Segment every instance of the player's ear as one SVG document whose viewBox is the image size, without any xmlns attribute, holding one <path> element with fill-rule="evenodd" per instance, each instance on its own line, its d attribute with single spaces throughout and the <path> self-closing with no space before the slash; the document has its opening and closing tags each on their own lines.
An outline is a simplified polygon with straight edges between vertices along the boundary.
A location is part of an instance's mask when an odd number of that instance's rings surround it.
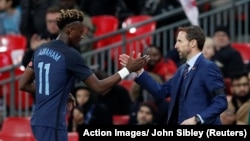
<svg viewBox="0 0 250 141">
<path fill-rule="evenodd" d="M 70 33 L 70 32 L 69 28 L 65 28 L 65 32 L 68 36 Z"/>
<path fill-rule="evenodd" d="M 73 30 L 73 28 L 69 26 L 65 28 L 65 31 L 67 35 L 70 35 Z"/>
</svg>

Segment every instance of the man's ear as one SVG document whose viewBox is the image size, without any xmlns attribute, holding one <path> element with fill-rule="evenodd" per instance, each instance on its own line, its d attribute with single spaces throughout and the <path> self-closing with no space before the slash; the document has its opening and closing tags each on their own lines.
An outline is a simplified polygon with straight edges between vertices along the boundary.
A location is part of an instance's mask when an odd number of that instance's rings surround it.
<svg viewBox="0 0 250 141">
<path fill-rule="evenodd" d="M 190 45 L 191 47 L 195 47 L 197 44 L 197 40 L 194 39 L 190 41 Z"/>
</svg>

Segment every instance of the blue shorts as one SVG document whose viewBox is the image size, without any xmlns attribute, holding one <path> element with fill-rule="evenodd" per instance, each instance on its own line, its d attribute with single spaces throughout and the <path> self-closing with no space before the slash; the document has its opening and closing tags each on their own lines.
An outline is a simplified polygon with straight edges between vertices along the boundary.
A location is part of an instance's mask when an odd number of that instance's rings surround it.
<svg viewBox="0 0 250 141">
<path fill-rule="evenodd" d="M 36 139 L 36 141 L 68 141 L 68 134 L 67 130 L 51 128 L 52 127 L 36 126 L 30 126 L 32 127 L 32 131 Z"/>
</svg>

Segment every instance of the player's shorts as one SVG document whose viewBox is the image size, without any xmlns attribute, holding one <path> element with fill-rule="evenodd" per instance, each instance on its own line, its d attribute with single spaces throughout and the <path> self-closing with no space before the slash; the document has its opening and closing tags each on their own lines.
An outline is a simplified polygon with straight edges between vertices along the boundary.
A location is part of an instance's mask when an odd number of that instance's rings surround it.
<svg viewBox="0 0 250 141">
<path fill-rule="evenodd" d="M 32 126 L 32 130 L 34 135 L 36 139 L 36 141 L 68 141 L 68 137 L 67 130 L 51 128 L 52 127 L 36 126 Z"/>
</svg>

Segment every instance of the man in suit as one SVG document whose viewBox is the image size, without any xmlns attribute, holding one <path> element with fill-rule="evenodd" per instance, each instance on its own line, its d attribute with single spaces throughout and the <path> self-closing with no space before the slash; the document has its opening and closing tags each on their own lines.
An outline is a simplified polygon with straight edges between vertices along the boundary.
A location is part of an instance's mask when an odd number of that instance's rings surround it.
<svg viewBox="0 0 250 141">
<path fill-rule="evenodd" d="M 205 40 L 205 36 L 203 30 L 198 26 L 191 26 L 187 27 L 180 27 L 178 30 L 177 43 L 176 41 L 175 47 L 179 54 L 180 58 L 185 59 L 186 63 L 180 66 L 177 71 L 171 79 L 163 84 L 159 84 L 150 77 L 147 72 L 142 69 L 137 72 L 137 76 L 135 80 L 138 84 L 150 92 L 154 97 L 158 98 L 162 98 L 171 97 L 169 105 L 168 114 L 167 124 L 172 125 L 187 125 L 208 124 L 219 125 L 221 124 L 220 115 L 227 107 L 227 101 L 226 96 L 224 90 L 224 86 L 223 77 L 217 65 L 214 63 L 204 58 L 202 51 L 201 53 Z M 129 56 L 125 54 L 121 54 L 119 59 L 120 59 L 122 65 L 126 65 Z"/>
</svg>

